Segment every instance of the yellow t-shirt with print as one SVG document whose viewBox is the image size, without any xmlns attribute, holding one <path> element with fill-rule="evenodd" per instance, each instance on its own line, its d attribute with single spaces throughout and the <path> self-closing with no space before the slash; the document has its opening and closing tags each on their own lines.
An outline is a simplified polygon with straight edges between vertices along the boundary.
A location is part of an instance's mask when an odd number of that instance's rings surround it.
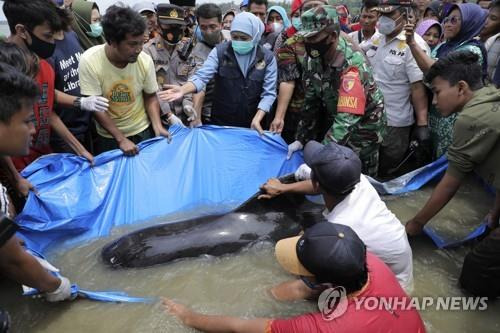
<svg viewBox="0 0 500 333">
<path fill-rule="evenodd" d="M 150 123 L 144 104 L 143 93 L 151 94 L 157 92 L 158 88 L 153 61 L 150 56 L 142 51 L 135 63 L 130 63 L 124 68 L 117 68 L 109 61 L 105 53 L 105 45 L 98 45 L 89 49 L 81 56 L 79 64 L 79 76 L 82 95 L 93 96 L 93 95 L 102 96 L 109 100 L 109 108 L 107 112 L 119 130 L 127 137 L 140 133 L 148 127 Z M 104 137 L 113 138 L 107 131 L 97 123 L 97 133 Z"/>
</svg>

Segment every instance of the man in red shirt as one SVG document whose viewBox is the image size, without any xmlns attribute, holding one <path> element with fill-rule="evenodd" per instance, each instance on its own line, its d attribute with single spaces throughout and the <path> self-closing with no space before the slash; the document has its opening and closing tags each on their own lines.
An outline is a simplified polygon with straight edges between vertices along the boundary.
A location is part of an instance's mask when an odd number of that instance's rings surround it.
<svg viewBox="0 0 500 333">
<path fill-rule="evenodd" d="M 270 319 L 266 318 L 244 319 L 232 317 L 202 315 L 168 299 L 163 298 L 163 304 L 167 312 L 177 317 L 186 325 L 202 331 L 219 332 L 263 332 L 281 333 L 306 332 L 310 333 L 319 332 L 425 332 L 425 328 L 417 311 L 410 306 L 411 300 L 403 290 L 390 269 L 374 255 L 366 251 L 365 245 L 349 226 L 325 222 L 312 225 L 303 235 L 279 241 L 276 246 L 276 258 L 284 269 L 295 275 L 299 275 L 305 284 L 283 284 L 288 295 L 301 296 L 308 299 L 319 296 L 320 312 L 306 314 L 286 319 Z M 362 300 L 377 301 L 381 299 L 396 300 L 391 304 L 386 302 L 384 306 L 368 307 Z"/>
</svg>

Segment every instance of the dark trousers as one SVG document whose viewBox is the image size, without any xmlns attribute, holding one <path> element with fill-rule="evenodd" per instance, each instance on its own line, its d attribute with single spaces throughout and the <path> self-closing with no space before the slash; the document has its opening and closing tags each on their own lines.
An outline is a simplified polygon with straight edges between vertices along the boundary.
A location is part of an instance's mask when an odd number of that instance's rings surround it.
<svg viewBox="0 0 500 333">
<path fill-rule="evenodd" d="M 464 289 L 476 296 L 487 297 L 496 297 L 500 296 L 500 227 L 498 227 L 487 236 L 472 249 L 465 257 L 460 278 L 460 283 Z"/>
<path fill-rule="evenodd" d="M 398 127 L 386 126 L 386 133 L 380 148 L 379 163 L 379 175 L 383 176 L 388 175 L 390 170 L 398 166 L 405 156 L 409 146 L 410 138 L 411 126 L 403 127 Z"/>
<path fill-rule="evenodd" d="M 115 149 L 119 149 L 118 142 L 113 138 L 107 138 L 97 134 L 94 145 L 95 155 L 108 151 Z M 137 144 L 142 141 L 152 138 L 155 136 L 151 126 L 150 126 L 143 131 L 135 135 L 126 137 L 135 144 Z"/>
</svg>

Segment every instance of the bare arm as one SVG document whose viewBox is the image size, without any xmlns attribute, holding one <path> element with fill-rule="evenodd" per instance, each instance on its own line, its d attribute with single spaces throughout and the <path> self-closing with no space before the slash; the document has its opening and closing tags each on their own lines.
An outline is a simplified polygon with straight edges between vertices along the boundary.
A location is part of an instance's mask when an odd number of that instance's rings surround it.
<svg viewBox="0 0 500 333">
<path fill-rule="evenodd" d="M 295 81 L 286 81 L 288 82 L 283 82 L 279 84 L 278 104 L 277 105 L 275 117 L 271 125 L 271 131 L 278 133 L 282 132 L 284 124 L 284 120 L 291 98 L 292 98 L 295 85 Z"/>
<path fill-rule="evenodd" d="M 14 236 L 9 240 L 0 249 L 0 270 L 13 280 L 17 282 L 37 289 L 44 292 L 51 292 L 57 289 L 62 281 L 45 270 L 36 259 L 24 250 L 21 246 L 18 238 Z"/>
<path fill-rule="evenodd" d="M 205 98 L 205 91 L 200 91 L 200 92 L 193 94 L 193 105 L 197 113 L 197 120 L 200 124 L 201 122 L 201 117 L 203 105 Z"/>
<path fill-rule="evenodd" d="M 452 176 L 447 172 L 434 190 L 430 198 L 422 209 L 416 214 L 414 218 L 409 221 L 406 226 L 406 230 L 408 234 L 413 235 L 419 234 L 422 230 L 426 223 L 436 215 L 453 197 L 455 195 L 461 184 L 461 180 Z"/>
<path fill-rule="evenodd" d="M 262 199 L 270 199 L 282 194 L 290 193 L 299 194 L 304 194 L 309 195 L 320 194 L 315 190 L 311 180 L 306 180 L 289 184 L 282 184 L 279 180 L 275 178 L 271 178 L 264 184 L 260 188 L 263 193 L 257 198 Z"/>
<path fill-rule="evenodd" d="M 55 92 L 55 100 L 57 104 L 63 107 L 72 107 L 75 105 L 73 104 L 77 97 L 78 96 L 75 96 L 69 95 L 56 89 Z"/>
<path fill-rule="evenodd" d="M 414 107 L 416 118 L 417 126 L 428 126 L 428 99 L 424 84 L 420 81 L 411 84 L 411 93 L 412 103 Z"/>
<path fill-rule="evenodd" d="M 162 135 L 166 137 L 170 136 L 167 130 L 163 126 L 161 122 L 160 115 L 160 107 L 158 99 L 156 93 L 148 94 L 144 93 L 144 98 L 145 108 L 151 122 L 154 132 L 156 136 Z"/>
<path fill-rule="evenodd" d="M 22 177 L 15 167 L 14 164 L 9 156 L 0 156 L 0 162 L 4 168 L 8 171 L 11 180 L 15 186 L 17 191 L 21 194 L 26 197 L 31 189 L 36 191 L 34 186 L 26 179 Z"/>
<path fill-rule="evenodd" d="M 49 120 L 51 128 L 74 150 L 79 156 L 82 156 L 89 160 L 92 165 L 93 162 L 93 156 L 85 148 L 74 136 L 68 129 L 57 114 L 52 113 Z"/>
<path fill-rule="evenodd" d="M 205 315 L 195 312 L 182 305 L 174 302 L 163 297 L 162 302 L 166 312 L 177 317 L 186 326 L 205 332 L 212 332 L 259 333 L 264 333 L 270 320 L 265 318 L 245 319 L 227 316 Z"/>
</svg>

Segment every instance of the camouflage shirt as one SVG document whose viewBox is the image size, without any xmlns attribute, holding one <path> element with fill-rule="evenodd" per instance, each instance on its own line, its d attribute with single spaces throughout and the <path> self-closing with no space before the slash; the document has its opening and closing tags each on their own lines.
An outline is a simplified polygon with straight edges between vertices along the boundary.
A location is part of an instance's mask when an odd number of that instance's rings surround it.
<svg viewBox="0 0 500 333">
<path fill-rule="evenodd" d="M 372 72 L 361 50 L 358 50 L 342 36 L 339 37 L 336 57 L 331 64 L 325 65 L 322 57 L 312 58 L 308 56 L 301 36 L 295 35 L 287 40 L 278 52 L 279 82 L 295 80 L 295 90 L 289 107 L 289 111 L 302 113 L 297 132 L 296 139 L 304 143 L 312 139 L 337 142 L 341 144 L 361 148 L 380 143 L 385 130 L 386 120 L 383 104 L 383 97 L 373 78 Z"/>
</svg>

